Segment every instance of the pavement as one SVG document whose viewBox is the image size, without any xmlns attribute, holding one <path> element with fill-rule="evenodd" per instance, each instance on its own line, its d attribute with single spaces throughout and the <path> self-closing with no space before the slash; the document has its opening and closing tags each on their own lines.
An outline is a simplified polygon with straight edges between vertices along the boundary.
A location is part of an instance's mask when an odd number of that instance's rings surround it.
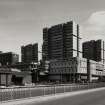
<svg viewBox="0 0 105 105">
<path fill-rule="evenodd" d="M 39 103 L 50 101 L 52 101 L 60 99 L 69 97 L 78 95 L 88 93 L 100 91 L 105 90 L 105 87 L 101 88 L 91 89 L 78 91 L 70 92 L 60 93 L 53 95 L 47 95 L 43 96 L 33 97 L 21 99 L 19 99 L 7 101 L 0 103 L 0 105 L 32 105 L 30 104 L 34 105 L 35 102 L 36 104 L 35 105 Z M 49 104 L 48 104 L 46 105 L 51 105 Z M 52 105 L 57 105 L 55 104 L 54 104 Z"/>
</svg>

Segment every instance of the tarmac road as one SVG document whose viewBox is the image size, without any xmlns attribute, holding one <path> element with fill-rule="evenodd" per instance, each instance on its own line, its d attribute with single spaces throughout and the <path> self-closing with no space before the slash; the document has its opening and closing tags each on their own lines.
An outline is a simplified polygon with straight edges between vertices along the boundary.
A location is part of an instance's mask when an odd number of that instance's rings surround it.
<svg viewBox="0 0 105 105">
<path fill-rule="evenodd" d="M 48 87 L 42 87 L 28 88 L 21 88 L 7 89 L 1 89 L 0 92 L 0 101 L 6 101 L 16 99 L 20 99 L 24 98 L 33 97 L 49 95 L 59 93 L 61 93 L 73 91 L 80 89 L 79 90 L 83 89 L 81 88 L 86 86 L 82 85 L 84 86 L 81 85 L 82 87 L 79 86 L 79 87 L 76 85 L 71 85 L 69 86 L 58 86 L 54 87 L 56 86 Z"/>
<path fill-rule="evenodd" d="M 105 90 L 98 90 L 100 91 L 91 92 L 77 95 L 73 96 L 66 97 L 58 99 L 59 98 L 52 100 L 44 101 L 43 103 L 43 101 L 38 103 L 26 104 L 29 105 L 105 105 Z"/>
</svg>

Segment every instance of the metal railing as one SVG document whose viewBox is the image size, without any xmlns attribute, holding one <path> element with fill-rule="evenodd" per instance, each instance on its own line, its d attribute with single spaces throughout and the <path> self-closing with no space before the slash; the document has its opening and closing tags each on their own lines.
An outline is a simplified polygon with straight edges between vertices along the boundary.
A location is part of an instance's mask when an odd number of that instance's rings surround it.
<svg viewBox="0 0 105 105">
<path fill-rule="evenodd" d="M 45 87 L 34 87 L 30 88 L 32 87 L 28 88 L 20 88 L 4 89 L 0 89 L 0 102 L 11 100 L 24 98 L 33 97 L 40 96 L 51 95 L 59 93 L 70 92 L 79 90 L 83 90 L 95 88 L 105 87 L 105 83 L 90 83 L 88 84 L 76 84 L 68 85 L 70 84 L 66 85 L 56 85 Z"/>
</svg>

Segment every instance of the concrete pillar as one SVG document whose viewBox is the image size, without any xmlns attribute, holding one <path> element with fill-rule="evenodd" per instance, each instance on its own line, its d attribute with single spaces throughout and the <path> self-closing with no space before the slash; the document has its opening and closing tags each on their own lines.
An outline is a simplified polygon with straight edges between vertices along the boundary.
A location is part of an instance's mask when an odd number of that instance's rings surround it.
<svg viewBox="0 0 105 105">
<path fill-rule="evenodd" d="M 8 86 L 8 74 L 6 74 L 6 86 Z"/>
<path fill-rule="evenodd" d="M 1 73 L 0 75 L 0 86 L 1 84 Z"/>
<path fill-rule="evenodd" d="M 77 57 L 79 57 L 79 25 L 77 25 Z"/>
<path fill-rule="evenodd" d="M 90 60 L 88 58 L 87 63 L 87 81 L 89 82 L 93 81 L 91 79 L 92 77 L 90 65 Z"/>
</svg>

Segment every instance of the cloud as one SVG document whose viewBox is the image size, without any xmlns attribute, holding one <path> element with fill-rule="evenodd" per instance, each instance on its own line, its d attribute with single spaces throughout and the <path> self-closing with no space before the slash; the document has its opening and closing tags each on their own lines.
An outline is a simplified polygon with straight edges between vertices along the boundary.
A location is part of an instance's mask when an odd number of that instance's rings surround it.
<svg viewBox="0 0 105 105">
<path fill-rule="evenodd" d="M 87 39 L 104 39 L 105 41 L 105 11 L 100 11 L 92 13 L 88 19 L 82 24 L 82 31 L 81 29 L 84 38 Z"/>
</svg>

